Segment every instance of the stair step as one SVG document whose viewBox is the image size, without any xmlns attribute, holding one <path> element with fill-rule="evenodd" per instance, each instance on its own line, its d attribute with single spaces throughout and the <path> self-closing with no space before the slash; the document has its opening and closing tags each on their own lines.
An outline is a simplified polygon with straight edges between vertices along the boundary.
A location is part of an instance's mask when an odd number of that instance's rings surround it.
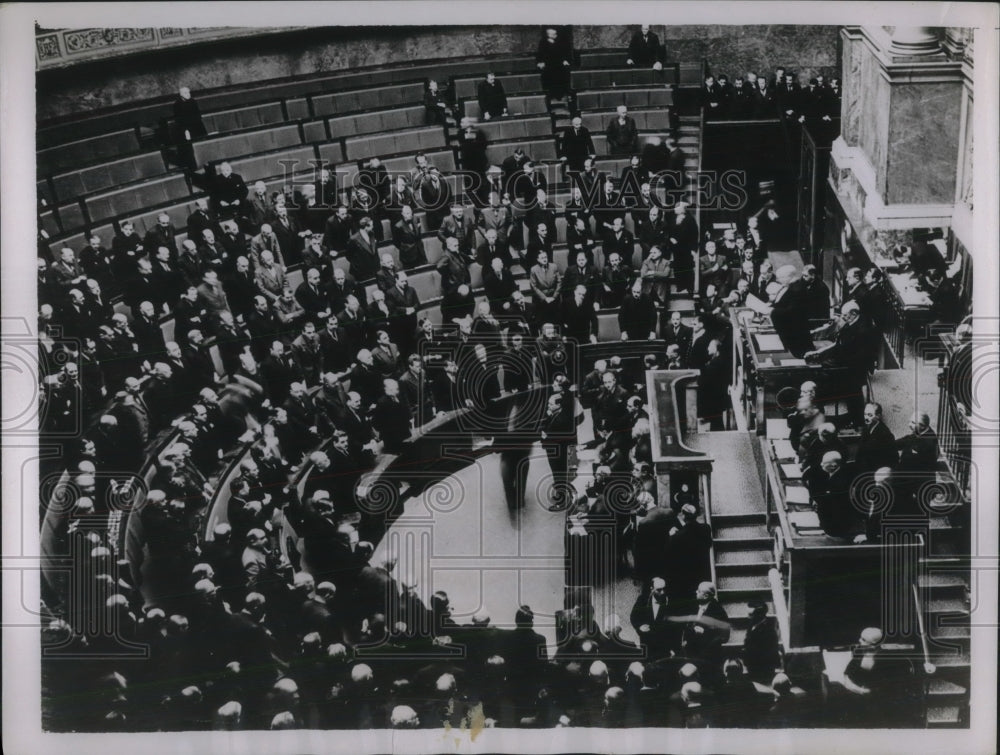
<svg viewBox="0 0 1000 755">
<path fill-rule="evenodd" d="M 968 588 L 967 577 L 961 573 L 950 571 L 930 569 L 925 573 L 920 575 L 918 582 L 919 586 L 924 587 L 959 587 L 964 589 Z"/>
<path fill-rule="evenodd" d="M 928 681 L 927 690 L 929 695 L 938 696 L 947 696 L 964 695 L 968 693 L 967 687 L 959 685 L 945 679 L 937 678 L 933 678 Z"/>
<path fill-rule="evenodd" d="M 971 631 L 968 625 L 961 624 L 959 625 L 946 624 L 944 625 L 931 625 L 928 629 L 928 633 L 930 637 L 945 640 L 954 640 L 965 639 L 967 640 L 971 638 Z"/>
<path fill-rule="evenodd" d="M 729 553 L 737 551 L 755 551 L 768 553 L 772 553 L 773 540 L 769 537 L 720 537 L 717 533 L 714 539 L 715 550 L 717 554 L 723 552 Z"/>
<path fill-rule="evenodd" d="M 718 513 L 712 512 L 711 520 L 713 528 L 717 530 L 724 528 L 753 525 L 756 526 L 764 526 L 765 519 L 765 515 L 760 512 L 752 513 Z"/>
<path fill-rule="evenodd" d="M 940 669 L 957 670 L 968 670 L 970 665 L 970 653 L 966 650 L 954 653 L 937 655 L 933 658 L 932 662 Z"/>
<path fill-rule="evenodd" d="M 936 706 L 928 707 L 926 716 L 928 726 L 959 725 L 961 721 L 961 706 L 956 705 L 952 706 Z"/>
<path fill-rule="evenodd" d="M 928 601 L 928 609 L 931 614 L 942 613 L 955 613 L 966 614 L 970 611 L 966 600 L 957 598 L 936 598 Z"/>
<path fill-rule="evenodd" d="M 747 547 L 721 550 L 715 549 L 715 559 L 717 567 L 721 566 L 730 567 L 741 565 L 752 566 L 772 565 L 774 557 L 770 550 L 753 547 Z"/>
<path fill-rule="evenodd" d="M 734 627 L 731 628 L 730 638 L 724 645 L 724 647 L 731 648 L 742 648 L 745 639 L 746 631 L 746 627 Z"/>
<path fill-rule="evenodd" d="M 727 540 L 748 540 L 765 539 L 770 542 L 770 535 L 765 524 L 731 525 L 718 523 L 713 516 L 713 525 L 715 525 L 715 533 L 714 537 L 716 545 Z"/>
<path fill-rule="evenodd" d="M 718 590 L 719 594 L 747 592 L 765 592 L 770 596 L 770 583 L 766 573 L 762 574 L 732 574 L 718 575 Z"/>
</svg>

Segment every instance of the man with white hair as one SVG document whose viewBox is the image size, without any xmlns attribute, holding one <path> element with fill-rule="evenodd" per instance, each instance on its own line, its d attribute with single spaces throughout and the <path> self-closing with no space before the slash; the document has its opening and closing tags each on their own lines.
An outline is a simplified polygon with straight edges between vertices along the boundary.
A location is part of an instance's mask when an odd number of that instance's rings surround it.
<svg viewBox="0 0 1000 755">
<path fill-rule="evenodd" d="M 878 334 L 863 321 L 858 303 L 852 301 L 844 304 L 841 309 L 842 324 L 836 335 L 834 343 L 822 349 L 809 351 L 803 355 L 807 362 L 842 368 L 845 374 L 840 383 L 847 403 L 850 420 L 857 426 L 861 426 L 864 407 L 864 389 L 867 383 L 869 371 L 874 364 L 878 347 Z"/>
<path fill-rule="evenodd" d="M 862 533 L 859 514 L 852 504 L 851 497 L 851 489 L 854 479 L 854 473 L 850 466 L 844 463 L 841 453 L 837 451 L 828 451 L 823 456 L 818 468 L 810 469 L 802 476 L 812 500 L 822 529 L 831 537 L 852 540 Z"/>
<path fill-rule="evenodd" d="M 384 387 L 384 395 L 378 400 L 372 413 L 372 425 L 379 433 L 386 451 L 390 453 L 401 451 L 403 442 L 410 436 L 410 427 L 411 413 L 405 397 L 400 395 L 399 384 L 395 379 L 385 379 L 383 383 Z"/>
<path fill-rule="evenodd" d="M 232 167 L 228 161 L 221 163 L 218 167 L 218 171 L 211 183 L 209 192 L 216 211 L 221 219 L 227 219 L 238 215 L 242 216 L 245 211 L 248 189 L 242 177 L 233 171 Z"/>
<path fill-rule="evenodd" d="M 617 106 L 617 116 L 609 122 L 606 130 L 608 153 L 613 156 L 628 156 L 639 152 L 638 135 L 638 128 L 633 118 L 628 115 L 628 108 L 625 104 Z"/>
<path fill-rule="evenodd" d="M 650 68 L 657 71 L 662 70 L 664 57 L 664 50 L 657 35 L 651 31 L 649 24 L 643 24 L 633 35 L 628 46 L 626 65 L 639 67 Z"/>
</svg>

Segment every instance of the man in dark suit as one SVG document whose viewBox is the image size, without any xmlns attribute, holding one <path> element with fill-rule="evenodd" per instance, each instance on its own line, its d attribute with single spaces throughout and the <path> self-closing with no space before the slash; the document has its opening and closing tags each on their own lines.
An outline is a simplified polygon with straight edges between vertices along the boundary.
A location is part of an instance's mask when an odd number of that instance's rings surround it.
<svg viewBox="0 0 1000 755">
<path fill-rule="evenodd" d="M 621 259 L 627 262 L 631 260 L 634 253 L 635 240 L 631 232 L 624 228 L 624 219 L 619 216 L 612 220 L 611 228 L 604 230 L 602 234 L 602 249 L 605 265 L 609 264 L 609 258 L 612 253 L 618 253 Z"/>
<path fill-rule="evenodd" d="M 558 154 L 560 159 L 570 171 L 582 171 L 588 157 L 593 157 L 596 153 L 591 133 L 583 124 L 581 116 L 574 116 L 570 126 L 565 129 L 560 136 Z"/>
<path fill-rule="evenodd" d="M 641 279 L 635 279 L 628 293 L 621 302 L 618 317 L 619 327 L 622 340 L 641 340 L 655 338 L 656 316 L 656 310 L 651 296 L 642 292 L 642 283 Z"/>
<path fill-rule="evenodd" d="M 782 287 L 773 297 L 771 313 L 771 322 L 785 347 L 795 358 L 800 358 L 814 349 L 809 326 L 810 301 L 804 283 L 799 279 L 792 265 L 781 266 L 777 273 L 777 280 Z"/>
<path fill-rule="evenodd" d="M 292 357 L 285 352 L 285 346 L 281 341 L 275 340 L 272 344 L 268 357 L 263 360 L 260 366 L 268 391 L 267 397 L 271 402 L 271 406 L 281 406 L 289 395 L 291 383 L 303 378 Z"/>
<path fill-rule="evenodd" d="M 541 431 L 542 444 L 547 456 L 552 477 L 551 500 L 550 511 L 560 511 L 566 509 L 572 500 L 573 494 L 570 485 L 570 450 L 577 442 L 576 420 L 572 396 L 565 397 L 561 394 L 555 394 L 549 397 L 545 416 L 542 420 Z"/>
<path fill-rule="evenodd" d="M 803 356 L 808 363 L 820 363 L 845 369 L 846 374 L 842 382 L 850 420 L 855 424 L 861 424 L 864 407 L 864 388 L 867 382 L 869 370 L 874 363 L 877 346 L 872 329 L 862 320 L 860 309 L 856 302 L 848 302 L 841 307 L 842 324 L 836 335 L 834 343 L 822 349 L 808 352 Z"/>
<path fill-rule="evenodd" d="M 511 297 L 519 288 L 510 271 L 506 268 L 502 257 L 493 257 L 488 264 L 484 266 L 483 284 L 487 299 L 491 305 L 498 313 L 502 313 L 510 309 Z M 495 233 L 492 229 L 489 233 Z"/>
<path fill-rule="evenodd" d="M 814 264 L 803 266 L 801 279 L 804 285 L 803 293 L 808 304 L 807 314 L 810 320 L 828 320 L 830 315 L 830 292 L 829 288 L 819 275 Z"/>
<path fill-rule="evenodd" d="M 444 243 L 445 249 L 444 254 L 437 264 L 437 270 L 441 278 L 441 287 L 442 295 L 454 293 L 458 287 L 464 284 L 468 286 L 471 282 L 467 259 L 461 252 L 459 239 L 455 236 L 447 236 Z"/>
<path fill-rule="evenodd" d="M 666 579 L 657 576 L 641 591 L 631 611 L 630 620 L 639 637 L 640 645 L 646 650 L 649 661 L 655 661 L 680 653 L 682 624 L 671 620 L 677 613 L 675 606 L 668 596 Z"/>
<path fill-rule="evenodd" d="M 775 618 L 768 615 L 768 607 L 765 601 L 756 600 L 748 602 L 749 614 L 749 623 L 744 640 L 743 659 L 749 678 L 753 681 L 763 684 L 768 684 L 781 664 L 781 660 L 778 630 Z"/>
<path fill-rule="evenodd" d="M 858 473 L 872 472 L 883 467 L 896 468 L 899 462 L 899 455 L 894 436 L 884 422 L 882 416 L 882 408 L 880 404 L 871 402 L 865 405 L 863 412 L 864 425 L 862 429 L 855 459 L 855 466 Z"/>
<path fill-rule="evenodd" d="M 820 466 L 809 469 L 803 476 L 803 480 L 815 505 L 820 524 L 825 533 L 831 537 L 853 540 L 861 537 L 864 530 L 858 513 L 851 501 L 851 488 L 855 477 L 854 470 L 844 464 L 840 452 L 830 451 L 823 456 Z"/>
<path fill-rule="evenodd" d="M 311 268 L 306 272 L 305 279 L 295 290 L 295 299 L 303 309 L 308 317 L 314 321 L 325 320 L 331 313 L 327 297 L 321 285 L 320 274 L 316 268 Z"/>
<path fill-rule="evenodd" d="M 636 274 L 631 265 L 623 260 L 619 253 L 611 253 L 607 259 L 607 265 L 601 273 L 601 292 L 600 299 L 604 308 L 614 308 L 620 306 L 630 286 L 636 278 Z"/>
<path fill-rule="evenodd" d="M 387 379 L 383 381 L 384 395 L 377 401 L 372 413 L 372 425 L 378 431 L 387 452 L 393 453 L 401 451 L 403 442 L 410 436 L 411 411 L 409 406 L 400 394 L 399 383 L 393 379 Z"/>
<path fill-rule="evenodd" d="M 698 585 L 695 595 L 697 610 L 690 617 L 690 621 L 684 626 L 681 645 L 683 654 L 688 658 L 702 659 L 710 664 L 718 675 L 721 670 L 723 647 L 730 637 L 731 629 L 729 618 L 718 599 L 715 585 L 711 582 L 705 581 Z"/>
<path fill-rule="evenodd" d="M 275 208 L 275 219 L 271 224 L 273 232 L 277 240 L 285 266 L 297 264 L 301 261 L 304 243 L 301 234 L 301 229 L 297 220 L 283 204 Z"/>
<path fill-rule="evenodd" d="M 618 105 L 616 117 L 610 121 L 606 130 L 608 153 L 613 156 L 626 156 L 637 153 L 639 150 L 637 125 L 632 117 L 628 115 L 628 109 L 626 105 Z"/>
<path fill-rule="evenodd" d="M 484 120 L 508 115 L 508 102 L 502 83 L 497 80 L 494 72 L 488 72 L 484 81 L 480 82 L 477 88 L 477 98 L 482 116 Z"/>
<path fill-rule="evenodd" d="M 667 346 L 677 345 L 681 362 L 686 364 L 693 339 L 693 330 L 690 326 L 683 324 L 680 312 L 675 311 L 670 314 L 669 320 L 665 322 L 661 330 L 661 338 L 665 341 Z"/>
<path fill-rule="evenodd" d="M 895 441 L 899 454 L 899 462 L 897 468 L 903 500 L 900 504 L 894 505 L 892 513 L 901 513 L 918 510 L 913 499 L 922 484 L 935 478 L 939 453 L 938 438 L 930 426 L 930 417 L 925 413 L 916 412 L 912 417 L 909 424 L 910 432 Z"/>
<path fill-rule="evenodd" d="M 633 34 L 628 47 L 626 65 L 650 68 L 654 70 L 662 70 L 664 55 L 664 50 L 657 35 L 650 31 L 649 25 L 642 25 L 640 29 Z"/>
<path fill-rule="evenodd" d="M 370 217 L 364 217 L 358 223 L 359 231 L 350 237 L 346 254 L 350 262 L 350 269 L 352 276 L 359 281 L 365 281 L 373 277 L 379 268 L 379 260 L 373 222 Z"/>
<path fill-rule="evenodd" d="M 598 293 L 601 288 L 598 273 L 589 261 L 585 253 L 581 252 L 571 258 L 571 264 L 565 271 L 562 282 L 562 292 L 564 300 L 571 298 L 577 286 L 582 286 L 585 291 L 585 297 L 588 303 L 596 302 Z"/>
<path fill-rule="evenodd" d="M 412 207 L 405 205 L 401 208 L 401 217 L 393 226 L 392 234 L 394 243 L 399 253 L 400 263 L 404 269 L 410 269 L 427 263 L 426 255 L 418 222 L 414 217 Z"/>
<path fill-rule="evenodd" d="M 561 331 L 569 343 L 576 345 L 597 342 L 598 324 L 597 315 L 593 304 L 589 301 L 587 289 L 584 285 L 578 285 L 572 290 L 572 295 L 564 299 L 561 309 Z"/>
</svg>

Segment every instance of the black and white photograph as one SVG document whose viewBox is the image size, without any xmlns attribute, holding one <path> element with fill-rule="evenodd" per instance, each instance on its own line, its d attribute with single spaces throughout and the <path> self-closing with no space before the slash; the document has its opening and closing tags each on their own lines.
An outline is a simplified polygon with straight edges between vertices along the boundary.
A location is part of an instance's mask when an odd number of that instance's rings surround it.
<svg viewBox="0 0 1000 755">
<path fill-rule="evenodd" d="M 998 307 L 998 5 L 969 3 L 579 2 L 10 3 L 0 7 L 3 459 L 3 714 L 5 752 L 464 753 L 468 752 L 995 753 L 1000 315 Z"/>
</svg>

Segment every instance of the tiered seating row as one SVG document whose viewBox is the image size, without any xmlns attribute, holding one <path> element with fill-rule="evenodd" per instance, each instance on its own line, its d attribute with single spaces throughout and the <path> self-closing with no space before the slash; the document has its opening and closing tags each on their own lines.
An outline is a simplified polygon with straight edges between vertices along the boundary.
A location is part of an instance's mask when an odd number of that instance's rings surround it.
<svg viewBox="0 0 1000 755">
<path fill-rule="evenodd" d="M 522 95 L 518 96 L 508 96 L 508 112 L 512 115 L 526 115 L 543 114 L 547 112 L 544 95 Z M 480 119 L 482 115 L 478 101 L 474 99 L 468 99 L 463 104 L 464 115 L 473 118 Z"/>
<path fill-rule="evenodd" d="M 40 148 L 44 141 L 40 132 L 38 138 L 39 149 L 36 154 L 37 173 L 42 176 L 137 151 L 140 147 L 139 139 L 135 127 L 106 133 L 102 130 L 84 138 L 79 138 L 80 134 L 71 129 L 66 132 L 67 139 L 46 148 Z"/>
<path fill-rule="evenodd" d="M 634 89 L 586 92 L 581 92 L 577 98 L 577 104 L 580 111 L 593 110 L 613 111 L 620 105 L 625 105 L 631 109 L 639 109 L 668 107 L 673 104 L 672 90 L 663 88 L 652 89 Z"/>
<path fill-rule="evenodd" d="M 325 92 L 364 89 L 435 78 L 443 82 L 453 77 L 483 74 L 489 70 L 512 72 L 535 70 L 533 56 L 503 57 L 496 58 L 428 63 L 414 66 L 408 62 L 395 66 L 358 72 L 312 75 L 295 79 L 274 80 L 255 86 L 242 85 L 214 90 L 204 90 L 196 93 L 202 112 L 207 113 L 285 98 L 298 98 Z M 140 104 L 106 109 L 84 117 L 79 116 L 40 125 L 37 135 L 38 148 L 44 149 L 85 137 L 101 136 L 126 124 L 132 129 L 141 126 L 151 126 L 162 120 L 171 118 L 173 95 Z"/>
</svg>

